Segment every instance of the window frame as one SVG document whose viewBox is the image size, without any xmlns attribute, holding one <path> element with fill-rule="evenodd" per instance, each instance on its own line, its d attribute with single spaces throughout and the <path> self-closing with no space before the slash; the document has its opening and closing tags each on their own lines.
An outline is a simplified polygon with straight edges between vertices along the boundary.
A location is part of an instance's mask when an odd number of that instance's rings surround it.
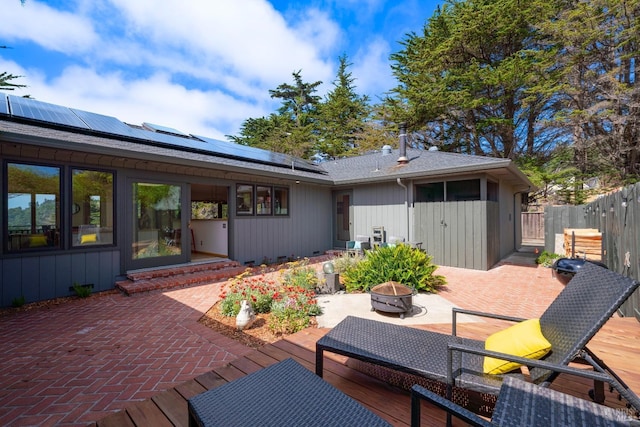
<svg viewBox="0 0 640 427">
<path fill-rule="evenodd" d="M 256 215 L 261 216 L 273 216 L 273 206 L 272 202 L 273 198 L 273 187 L 265 185 L 256 185 L 255 190 Z M 265 197 L 261 202 L 260 198 Z M 262 194 L 262 193 L 266 194 L 264 197 Z"/>
<path fill-rule="evenodd" d="M 65 195 L 63 189 L 65 169 L 62 165 L 43 162 L 25 161 L 21 159 L 12 160 L 7 158 L 3 164 L 3 177 L 4 181 L 3 190 L 3 232 L 6 238 L 2 248 L 3 252 L 10 254 L 28 253 L 46 251 L 57 251 L 64 248 L 64 243 L 62 237 L 64 234 L 64 207 L 63 199 Z M 45 236 L 44 229 L 42 233 L 36 233 L 37 224 L 29 224 L 30 230 L 28 236 L 17 233 L 13 233 L 20 236 L 17 249 L 12 248 L 14 240 L 9 231 L 9 169 L 12 164 L 20 166 L 28 166 L 58 169 L 58 185 L 55 204 L 56 223 L 53 229 L 53 235 L 48 237 L 45 244 L 34 247 L 22 247 L 23 238 L 26 237 L 32 238 L 40 235 Z M 31 193 L 29 194 L 36 195 L 41 193 Z M 49 244 L 50 239 L 53 243 Z"/>
<path fill-rule="evenodd" d="M 235 206 L 235 212 L 236 216 L 246 217 L 250 217 L 254 216 L 255 208 L 255 185 L 251 184 L 241 183 L 236 183 Z M 240 197 L 240 194 L 249 194 L 249 200 L 247 209 L 240 209 L 239 199 L 242 199 L 242 203 L 246 202 L 245 197 Z"/>
<path fill-rule="evenodd" d="M 116 171 L 103 169 L 80 166 L 68 166 L 68 186 L 69 190 L 68 199 L 68 217 L 67 221 L 68 227 L 69 248 L 74 250 L 110 246 L 116 246 L 117 240 L 117 208 L 118 204 L 117 193 L 117 175 Z M 74 231 L 73 218 L 75 207 L 78 203 L 74 198 L 73 186 L 74 182 L 74 171 L 82 171 L 102 173 L 106 173 L 111 174 L 112 178 L 111 192 L 112 194 L 112 210 L 110 214 L 112 219 L 111 231 L 112 237 L 111 242 L 97 242 L 89 244 L 77 244 L 74 240 Z M 109 228 L 109 226 L 99 225 L 98 229 Z"/>
<path fill-rule="evenodd" d="M 285 217 L 290 215 L 290 188 L 283 186 L 273 186 L 273 198 L 274 202 L 273 211 L 273 215 L 280 217 Z M 278 192 L 283 190 L 286 194 L 286 205 L 284 208 L 284 212 L 282 212 L 282 208 L 283 209 L 281 200 L 279 199 Z"/>
</svg>

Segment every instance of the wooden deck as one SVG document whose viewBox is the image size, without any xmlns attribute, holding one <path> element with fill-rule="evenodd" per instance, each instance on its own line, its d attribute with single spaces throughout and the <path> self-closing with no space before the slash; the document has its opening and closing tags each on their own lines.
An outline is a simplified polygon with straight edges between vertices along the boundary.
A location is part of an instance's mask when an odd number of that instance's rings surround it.
<svg viewBox="0 0 640 427">
<path fill-rule="evenodd" d="M 109 415 L 93 425 L 99 427 L 116 426 L 188 426 L 187 399 L 198 394 L 261 369 L 286 358 L 292 357 L 310 370 L 315 370 L 315 343 L 328 329 L 308 329 L 272 344 L 266 345 L 246 356 L 155 396 L 149 400 L 133 403 L 125 410 Z M 324 379 L 391 423 L 395 426 L 408 426 L 410 422 L 410 400 L 408 392 L 382 382 L 349 367 L 348 359 L 329 354 L 325 362 Z M 633 318 L 612 318 L 591 341 L 589 348 L 609 365 L 629 386 L 636 394 L 640 393 L 640 323 Z M 587 380 L 561 376 L 553 383 L 552 388 L 587 399 L 587 393 L 591 385 Z M 503 326 L 498 322 L 490 323 L 470 323 L 458 325 L 459 335 L 482 338 Z M 445 424 L 445 413 L 425 405 L 422 414 L 422 426 L 439 426 Z M 624 410 L 624 404 L 618 401 L 617 396 L 606 390 L 606 405 Z M 451 325 L 424 325 L 424 329 L 450 333 Z"/>
</svg>

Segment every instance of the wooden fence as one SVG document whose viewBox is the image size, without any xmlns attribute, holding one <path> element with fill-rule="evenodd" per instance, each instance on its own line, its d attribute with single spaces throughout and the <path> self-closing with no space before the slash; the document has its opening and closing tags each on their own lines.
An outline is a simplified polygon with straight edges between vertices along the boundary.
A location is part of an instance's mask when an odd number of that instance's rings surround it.
<svg viewBox="0 0 640 427">
<path fill-rule="evenodd" d="M 523 240 L 544 240 L 544 212 L 522 212 L 521 215 L 522 237 Z"/>
<path fill-rule="evenodd" d="M 556 235 L 563 233 L 564 228 L 593 228 L 599 230 L 602 234 L 602 260 L 610 269 L 640 281 L 640 183 L 636 183 L 617 192 L 600 197 L 595 201 L 585 205 L 575 206 L 561 206 L 545 208 L 545 251 L 554 252 L 555 248 Z M 634 315 L 640 321 L 640 291 L 636 291 L 622 307 L 621 314 L 628 316 Z"/>
</svg>

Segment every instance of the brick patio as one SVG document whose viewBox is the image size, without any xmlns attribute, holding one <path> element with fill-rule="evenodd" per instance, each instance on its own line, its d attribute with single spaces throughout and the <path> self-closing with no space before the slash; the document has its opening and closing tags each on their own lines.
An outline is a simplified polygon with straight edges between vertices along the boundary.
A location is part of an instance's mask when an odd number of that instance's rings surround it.
<svg viewBox="0 0 640 427">
<path fill-rule="evenodd" d="M 250 349 L 201 325 L 197 321 L 217 300 L 223 282 L 171 290 L 142 293 L 127 296 L 114 292 L 97 297 L 75 300 L 57 306 L 9 313 L 0 317 L 0 359 L 3 367 L 0 379 L 0 424 L 16 426 L 39 425 L 86 425 L 122 408 L 133 401 L 139 401 L 211 370 L 249 353 Z M 508 261 L 486 272 L 442 267 L 437 272 L 446 276 L 449 286 L 439 294 L 458 306 L 526 317 L 539 315 L 564 285 L 552 277 L 549 269 L 535 266 L 530 260 L 511 266 Z"/>
</svg>

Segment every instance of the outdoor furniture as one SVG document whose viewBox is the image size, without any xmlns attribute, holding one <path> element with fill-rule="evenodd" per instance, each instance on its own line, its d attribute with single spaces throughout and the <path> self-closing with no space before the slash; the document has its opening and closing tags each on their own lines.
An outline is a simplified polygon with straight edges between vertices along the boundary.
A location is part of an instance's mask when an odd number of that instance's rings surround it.
<svg viewBox="0 0 640 427">
<path fill-rule="evenodd" d="M 347 241 L 346 246 L 347 253 L 350 255 L 358 254 L 363 255 L 365 250 L 370 250 L 371 248 L 370 240 L 369 236 L 363 235 L 357 235 L 354 241 Z"/>
<path fill-rule="evenodd" d="M 316 426 L 320 427 L 335 426 L 391 426 L 387 422 L 292 359 L 287 359 L 256 372 L 188 399 L 189 423 L 190 427 L 201 426 Z"/>
<path fill-rule="evenodd" d="M 447 412 L 448 419 L 452 415 L 473 426 L 530 427 L 569 426 L 609 427 L 620 426 L 640 425 L 637 419 L 633 419 L 625 412 L 604 406 L 510 377 L 506 377 L 503 381 L 491 420 L 489 421 L 442 397 L 418 385 L 412 386 L 411 397 L 411 427 L 420 427 L 421 398 Z M 596 373 L 600 380 L 607 380 L 600 375 Z"/>
<path fill-rule="evenodd" d="M 373 246 L 375 247 L 380 245 L 385 242 L 385 236 L 384 227 L 382 226 L 373 226 L 372 228 L 373 240 Z"/>
<path fill-rule="evenodd" d="M 316 343 L 316 374 L 323 376 L 323 352 L 327 351 L 347 356 L 364 362 L 373 369 L 385 373 L 397 373 L 408 374 L 410 379 L 404 385 L 409 387 L 418 382 L 437 394 L 449 396 L 454 401 L 483 414 L 490 414 L 504 377 L 509 376 L 524 378 L 520 370 L 498 375 L 483 374 L 484 355 L 511 361 L 525 361 L 529 367 L 535 361 L 485 350 L 485 342 L 456 336 L 456 313 L 520 322 L 525 319 L 453 308 L 452 335 L 348 316 Z M 615 380 L 617 392 L 639 410 L 640 400 L 609 367 L 585 347 L 587 343 L 618 308 L 638 287 L 638 282 L 588 262 L 566 286 L 540 317 L 540 330 L 551 345 L 551 352 L 536 367 L 530 368 L 530 379 L 536 384 L 547 386 L 556 378 L 558 372 L 549 368 L 559 365 L 565 366 L 575 359 L 581 359 L 593 366 L 595 370 L 606 373 Z M 598 381 L 595 385 L 594 397 L 596 401 L 603 401 L 603 383 Z"/>
</svg>

